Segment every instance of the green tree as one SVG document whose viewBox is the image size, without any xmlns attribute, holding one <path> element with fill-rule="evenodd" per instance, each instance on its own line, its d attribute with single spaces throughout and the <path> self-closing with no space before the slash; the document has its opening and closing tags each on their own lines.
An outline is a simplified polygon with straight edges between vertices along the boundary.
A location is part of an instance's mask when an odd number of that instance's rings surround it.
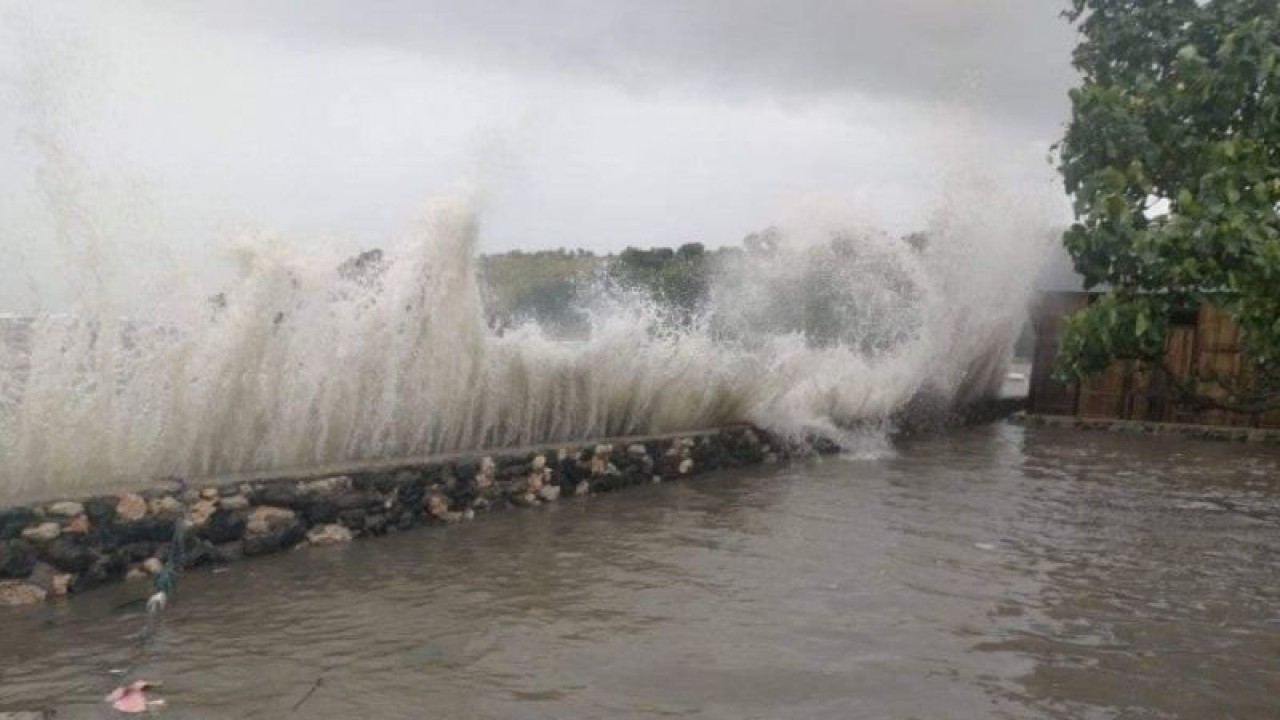
<svg viewBox="0 0 1280 720">
<path fill-rule="evenodd" d="M 670 319 L 682 323 L 688 323 L 698 314 L 706 300 L 712 256 L 701 243 L 687 243 L 675 250 L 660 247 L 647 250 L 630 247 L 621 252 L 610 266 L 610 276 L 623 287 L 642 291 L 670 315 Z"/>
<path fill-rule="evenodd" d="M 1058 368 L 1063 379 L 1077 380 L 1102 371 L 1115 359 L 1137 359 L 1161 366 L 1173 314 L 1209 302 L 1228 311 L 1241 329 L 1246 370 L 1235 378 L 1199 374 L 1178 386 L 1189 404 L 1255 413 L 1280 407 L 1280 4 L 1277 0 L 1074 0 L 1066 15 L 1083 37 L 1072 58 L 1083 82 L 1071 92 L 1073 115 L 1059 149 L 1066 190 L 1073 195 L 1076 221 L 1063 239 L 1088 287 L 1104 290 L 1098 301 L 1068 320 Z"/>
</svg>

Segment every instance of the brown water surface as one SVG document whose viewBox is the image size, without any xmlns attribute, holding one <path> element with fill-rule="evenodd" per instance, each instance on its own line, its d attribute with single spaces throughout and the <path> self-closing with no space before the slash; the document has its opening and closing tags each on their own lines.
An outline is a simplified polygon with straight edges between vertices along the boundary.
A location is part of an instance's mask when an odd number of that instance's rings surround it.
<svg viewBox="0 0 1280 720">
<path fill-rule="evenodd" d="M 335 548 L 316 548 L 185 575 L 147 650 L 135 652 L 142 615 L 117 606 L 146 592 L 145 586 L 125 585 L 90 593 L 65 604 L 0 612 L 0 709 L 57 708 L 59 718 L 112 717 L 100 697 L 116 684 L 115 668 L 162 683 L 168 718 L 833 718 L 1280 718 L 1280 450 L 1247 446 L 994 426 L 905 443 L 875 459 L 842 458 L 727 473 L 490 517 L 474 524 L 409 532 Z"/>
</svg>

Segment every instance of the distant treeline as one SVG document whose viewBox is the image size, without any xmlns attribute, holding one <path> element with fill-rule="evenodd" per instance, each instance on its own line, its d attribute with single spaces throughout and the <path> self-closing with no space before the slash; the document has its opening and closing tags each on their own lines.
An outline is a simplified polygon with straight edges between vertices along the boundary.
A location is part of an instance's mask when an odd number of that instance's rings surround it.
<svg viewBox="0 0 1280 720">
<path fill-rule="evenodd" d="M 651 300 L 678 320 L 689 320 L 706 300 L 711 265 L 720 254 L 741 251 L 735 248 L 708 250 L 700 243 L 687 243 L 675 249 L 662 247 L 643 249 L 630 247 L 617 254 L 598 255 L 583 249 L 528 252 L 519 251 L 483 256 L 481 263 L 490 323 L 500 329 L 534 320 L 546 330 L 562 337 L 584 336 L 590 327 L 585 308 L 591 307 L 591 294 L 612 292 L 633 293 Z"/>
<path fill-rule="evenodd" d="M 626 293 L 651 301 L 674 323 L 690 322 L 707 303 L 713 271 L 737 255 L 771 255 L 783 240 L 780 232 L 773 227 L 747 235 L 740 245 L 711 249 L 696 241 L 676 247 L 628 248 L 616 254 L 598 255 L 583 249 L 560 249 L 531 252 L 516 251 L 484 256 L 481 261 L 490 323 L 501 330 L 533 320 L 549 332 L 564 337 L 585 336 L 589 330 L 588 312 L 595 293 Z M 924 233 L 914 233 L 901 239 L 919 252 L 928 243 Z"/>
</svg>

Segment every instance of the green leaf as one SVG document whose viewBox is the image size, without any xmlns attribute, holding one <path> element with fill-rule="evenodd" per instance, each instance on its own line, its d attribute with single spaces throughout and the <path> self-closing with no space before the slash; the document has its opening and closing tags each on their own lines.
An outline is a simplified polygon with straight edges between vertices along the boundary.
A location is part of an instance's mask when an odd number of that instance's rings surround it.
<svg viewBox="0 0 1280 720">
<path fill-rule="evenodd" d="M 1217 304 L 1232 314 L 1241 330 L 1247 365 L 1258 368 L 1248 382 L 1280 390 L 1280 220 L 1280 8 L 1271 0 L 1073 0 L 1070 18 L 1080 31 L 1080 44 L 1072 59 L 1082 78 L 1070 95 L 1072 116 L 1058 149 L 1061 172 L 1078 220 L 1063 241 L 1089 286 L 1117 288 L 1068 320 L 1062 340 L 1059 372 L 1077 379 L 1106 369 L 1115 358 L 1159 354 L 1168 332 L 1170 304 Z M 1170 199 L 1169 215 L 1148 219 L 1141 209 L 1151 196 Z"/>
</svg>

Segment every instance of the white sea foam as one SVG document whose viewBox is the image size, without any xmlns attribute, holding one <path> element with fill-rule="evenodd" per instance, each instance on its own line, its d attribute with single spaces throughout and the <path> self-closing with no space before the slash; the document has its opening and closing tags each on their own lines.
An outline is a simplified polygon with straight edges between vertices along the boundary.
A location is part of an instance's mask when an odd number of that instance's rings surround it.
<svg viewBox="0 0 1280 720">
<path fill-rule="evenodd" d="M 380 274 L 362 281 L 340 272 L 337 257 L 300 253 L 268 238 L 250 238 L 239 246 L 240 276 L 217 303 L 174 297 L 140 322 L 105 313 L 10 319 L 0 361 L 0 486 L 8 490 L 56 490 L 169 476 L 205 476 L 588 438 L 674 431 L 749 421 L 784 434 L 839 433 L 851 423 L 886 418 L 922 392 L 945 402 L 972 400 L 997 389 L 1027 293 L 1027 253 L 1002 257 L 1000 248 L 1025 247 L 1027 229 L 1012 220 L 947 216 L 923 251 L 884 235 L 822 229 L 788 235 L 773 253 L 740 256 L 717 271 L 708 309 L 693 324 L 667 325 L 660 308 L 634 300 L 595 305 L 589 341 L 558 343 L 532 325 L 499 334 L 486 326 L 475 260 L 480 218 L 471 202 L 438 202 L 425 212 L 415 235 L 387 252 Z"/>
</svg>

